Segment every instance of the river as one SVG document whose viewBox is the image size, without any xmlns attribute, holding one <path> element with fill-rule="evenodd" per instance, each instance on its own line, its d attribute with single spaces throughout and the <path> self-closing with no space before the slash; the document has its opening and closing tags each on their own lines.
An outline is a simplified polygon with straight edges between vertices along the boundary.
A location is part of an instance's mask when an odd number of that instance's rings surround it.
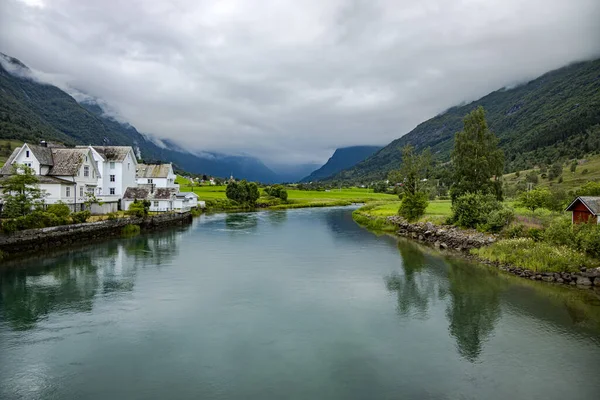
<svg viewBox="0 0 600 400">
<path fill-rule="evenodd" d="M 600 394 L 600 302 L 590 293 L 517 279 L 460 259 L 442 257 L 435 251 L 401 239 L 376 235 L 356 225 L 351 218 L 352 207 L 200 216 L 188 227 L 100 243 L 31 259 L 0 271 L 0 399 L 550 399 L 596 399 Z"/>
</svg>

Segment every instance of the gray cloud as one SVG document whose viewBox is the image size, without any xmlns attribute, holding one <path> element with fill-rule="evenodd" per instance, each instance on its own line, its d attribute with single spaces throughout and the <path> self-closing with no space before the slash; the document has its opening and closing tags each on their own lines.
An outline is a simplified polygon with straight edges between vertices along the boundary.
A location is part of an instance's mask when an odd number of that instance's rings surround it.
<svg viewBox="0 0 600 400">
<path fill-rule="evenodd" d="M 252 154 L 269 163 L 323 162 L 336 147 L 364 144 L 385 144 L 411 130 L 416 124 L 460 102 L 473 100 L 497 88 L 522 82 L 571 62 L 600 56 L 600 3 L 596 0 L 424 0 L 420 1 L 386 0 L 222 0 L 218 1 L 196 0 L 156 1 L 0 0 L 0 50 L 18 58 L 52 82 L 77 89 L 106 101 L 112 108 L 141 131 L 199 150 Z"/>
</svg>

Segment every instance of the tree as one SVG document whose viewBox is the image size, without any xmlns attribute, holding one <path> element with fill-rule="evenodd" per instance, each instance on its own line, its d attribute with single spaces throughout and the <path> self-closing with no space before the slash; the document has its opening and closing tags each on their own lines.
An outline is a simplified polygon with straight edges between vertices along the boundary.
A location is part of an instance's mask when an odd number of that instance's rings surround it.
<svg viewBox="0 0 600 400">
<path fill-rule="evenodd" d="M 248 207 L 254 207 L 256 202 L 260 196 L 258 185 L 254 182 L 248 182 L 245 180 L 238 182 L 232 181 L 227 185 L 226 190 L 226 195 L 228 199 L 235 201 L 243 206 Z"/>
<path fill-rule="evenodd" d="M 451 189 L 451 196 L 453 201 L 459 196 L 465 193 L 473 192 L 493 193 L 497 199 L 502 200 L 502 191 L 501 178 L 504 166 L 504 152 L 498 148 L 498 139 L 488 128 L 483 107 L 480 106 L 464 118 L 464 129 L 456 134 L 452 159 L 455 171 L 454 183 Z"/>
<path fill-rule="evenodd" d="M 421 154 L 416 154 L 414 147 L 410 145 L 407 145 L 402 148 L 402 163 L 399 170 L 391 171 L 388 176 L 389 181 L 395 183 L 402 183 L 403 193 L 413 195 L 422 191 L 429 173 L 431 166 L 431 154 L 429 149 L 425 149 Z"/>
<path fill-rule="evenodd" d="M 32 211 L 33 209 L 42 205 L 44 201 L 45 193 L 39 187 L 39 180 L 32 168 L 25 165 L 13 164 L 12 175 L 5 181 L 3 190 L 4 196 L 4 207 L 3 211 L 6 216 L 13 218 L 26 215 Z"/>
<path fill-rule="evenodd" d="M 284 201 L 287 201 L 288 195 L 287 191 L 283 185 L 276 185 L 270 186 L 266 188 L 265 189 L 265 193 L 266 193 L 270 196 L 278 198 Z"/>
<path fill-rule="evenodd" d="M 574 161 L 571 165 L 570 167 L 570 171 L 571 173 L 575 173 L 577 168 L 578 163 L 576 162 L 578 161 Z"/>
<path fill-rule="evenodd" d="M 536 209 L 545 207 L 550 202 L 551 198 L 551 194 L 549 190 L 545 188 L 536 188 L 526 192 L 521 193 L 519 197 L 519 205 L 528 209 L 535 213 Z"/>
<path fill-rule="evenodd" d="M 423 215 L 428 205 L 428 197 L 425 191 L 425 184 L 431 165 L 431 155 L 428 148 L 420 154 L 417 154 L 412 146 L 406 145 L 402 150 L 402 163 L 400 169 L 389 174 L 389 180 L 393 182 L 400 182 L 402 185 L 402 192 L 400 195 L 402 202 L 398 211 L 400 215 L 410 221 L 416 220 Z"/>
</svg>

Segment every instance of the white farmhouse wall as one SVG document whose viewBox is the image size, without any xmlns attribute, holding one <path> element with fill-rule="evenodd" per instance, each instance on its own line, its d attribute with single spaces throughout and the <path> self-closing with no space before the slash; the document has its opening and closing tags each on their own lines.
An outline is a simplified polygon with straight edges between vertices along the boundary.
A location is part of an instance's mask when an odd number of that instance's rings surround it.
<svg viewBox="0 0 600 400">
<path fill-rule="evenodd" d="M 24 144 L 18 156 L 15 158 L 14 163 L 19 164 L 25 164 L 29 166 L 34 170 L 36 175 L 41 175 L 41 167 L 39 162 L 32 152 L 26 144 Z M 29 157 L 26 155 L 29 151 Z"/>
</svg>

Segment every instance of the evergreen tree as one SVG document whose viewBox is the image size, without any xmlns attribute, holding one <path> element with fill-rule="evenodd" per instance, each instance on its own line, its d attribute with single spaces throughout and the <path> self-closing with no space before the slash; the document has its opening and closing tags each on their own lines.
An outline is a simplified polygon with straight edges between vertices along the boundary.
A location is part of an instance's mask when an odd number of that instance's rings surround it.
<svg viewBox="0 0 600 400">
<path fill-rule="evenodd" d="M 455 171 L 454 183 L 451 189 L 451 196 L 453 201 L 462 194 L 479 192 L 492 193 L 500 200 L 502 199 L 502 187 L 500 179 L 504 168 L 504 152 L 498 148 L 498 138 L 489 130 L 485 117 L 485 112 L 482 107 L 478 107 L 464 118 L 464 130 L 456 134 L 452 159 Z"/>
</svg>

